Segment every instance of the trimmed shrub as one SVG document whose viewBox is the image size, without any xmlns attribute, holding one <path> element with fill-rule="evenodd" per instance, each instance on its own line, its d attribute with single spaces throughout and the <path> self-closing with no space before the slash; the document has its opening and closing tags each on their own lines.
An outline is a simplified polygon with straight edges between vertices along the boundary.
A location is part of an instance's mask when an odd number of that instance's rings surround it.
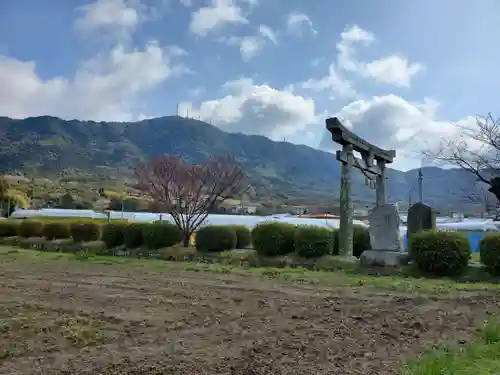
<svg viewBox="0 0 500 375">
<path fill-rule="evenodd" d="M 143 245 L 143 228 L 152 224 L 148 223 L 129 223 L 124 229 L 124 245 L 129 249 L 134 249 L 139 247 Z"/>
<path fill-rule="evenodd" d="M 37 237 L 42 237 L 43 235 L 44 224 L 42 221 L 36 220 L 24 219 L 19 225 L 18 230 L 18 234 L 19 236 L 24 238 Z"/>
<path fill-rule="evenodd" d="M 333 234 L 330 229 L 316 226 L 300 226 L 295 229 L 294 245 L 296 253 L 301 257 L 310 258 L 320 257 L 328 254 L 332 254 L 333 250 Z"/>
<path fill-rule="evenodd" d="M 359 258 L 363 252 L 363 251 L 371 249 L 369 229 L 363 226 L 359 225 L 353 225 L 353 256 Z"/>
<path fill-rule="evenodd" d="M 420 270 L 431 275 L 438 276 L 457 276 L 462 274 L 467 268 L 471 253 L 469 240 L 463 233 L 457 232 L 424 231 L 412 234 L 410 241 L 410 250 L 412 259 Z"/>
<path fill-rule="evenodd" d="M 178 227 L 172 224 L 168 223 L 154 223 L 147 226 L 144 226 L 142 234 L 143 238 L 143 243 L 147 248 L 152 249 L 157 249 L 165 247 L 169 247 L 177 244 L 182 241 L 182 233 Z"/>
<path fill-rule="evenodd" d="M 71 238 L 70 226 L 68 222 L 60 221 L 50 222 L 44 223 L 43 232 L 43 236 L 48 240 L 60 239 L 64 239 Z"/>
<path fill-rule="evenodd" d="M 79 242 L 85 242 L 96 241 L 100 239 L 101 233 L 101 225 L 95 222 L 87 221 L 80 221 L 78 222 L 72 222 L 70 225 L 70 229 L 71 235 L 74 241 L 78 243 Z"/>
<path fill-rule="evenodd" d="M 485 267 L 488 273 L 494 276 L 500 276 L 500 233 L 488 233 L 479 241 L 480 257 L 481 262 Z"/>
<path fill-rule="evenodd" d="M 245 226 L 241 225 L 230 225 L 229 227 L 233 229 L 235 231 L 237 239 L 236 248 L 241 249 L 248 248 L 251 244 L 251 234 L 250 229 Z"/>
<path fill-rule="evenodd" d="M 20 222 L 19 220 L 0 220 L 0 237 L 10 237 L 17 236 L 18 234 L 18 230 Z"/>
<path fill-rule="evenodd" d="M 369 230 L 363 226 L 359 225 L 353 225 L 353 256 L 359 258 L 363 251 L 371 249 Z M 340 251 L 339 242 L 339 229 L 333 229 L 333 241 L 334 239 L 332 255 L 339 255 L 339 249 Z"/>
<path fill-rule="evenodd" d="M 125 241 L 125 233 L 126 227 L 130 224 L 126 223 L 115 223 L 111 222 L 111 223 L 102 224 L 101 229 L 102 233 L 101 236 L 101 240 L 106 243 L 107 248 L 111 249 L 123 245 Z"/>
<path fill-rule="evenodd" d="M 230 226 L 206 226 L 198 230 L 196 235 L 195 246 L 198 251 L 217 252 L 234 249 L 237 244 L 237 236 L 235 230 Z"/>
<path fill-rule="evenodd" d="M 256 225 L 251 232 L 252 241 L 254 249 L 261 255 L 266 256 L 282 255 L 294 252 L 294 244 L 295 226 L 291 224 L 285 223 L 268 222 Z"/>
<path fill-rule="evenodd" d="M 332 231 L 333 244 L 332 251 L 332 255 L 339 255 L 339 230 L 336 228 L 335 227 Z"/>
</svg>

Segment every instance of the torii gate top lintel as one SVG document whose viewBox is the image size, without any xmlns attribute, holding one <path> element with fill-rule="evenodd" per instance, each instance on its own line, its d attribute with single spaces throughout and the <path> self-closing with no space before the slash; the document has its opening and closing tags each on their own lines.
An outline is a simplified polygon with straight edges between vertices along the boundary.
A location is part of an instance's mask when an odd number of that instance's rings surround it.
<svg viewBox="0 0 500 375">
<path fill-rule="evenodd" d="M 350 131 L 343 125 L 337 117 L 335 117 L 326 119 L 326 125 L 327 129 L 332 135 L 332 140 L 341 145 L 352 145 L 354 150 L 363 154 L 372 154 L 374 159 L 378 161 L 382 161 L 387 164 L 392 163 L 396 155 L 395 150 L 385 150 L 373 145 Z"/>
</svg>

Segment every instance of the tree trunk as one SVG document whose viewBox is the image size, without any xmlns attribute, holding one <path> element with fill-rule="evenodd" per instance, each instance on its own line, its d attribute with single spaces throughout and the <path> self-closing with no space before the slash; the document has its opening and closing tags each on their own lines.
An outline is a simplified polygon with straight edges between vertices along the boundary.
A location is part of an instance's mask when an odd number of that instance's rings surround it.
<svg viewBox="0 0 500 375">
<path fill-rule="evenodd" d="M 185 247 L 189 247 L 190 240 L 191 234 L 192 233 L 184 233 L 183 236 L 183 246 Z"/>
</svg>

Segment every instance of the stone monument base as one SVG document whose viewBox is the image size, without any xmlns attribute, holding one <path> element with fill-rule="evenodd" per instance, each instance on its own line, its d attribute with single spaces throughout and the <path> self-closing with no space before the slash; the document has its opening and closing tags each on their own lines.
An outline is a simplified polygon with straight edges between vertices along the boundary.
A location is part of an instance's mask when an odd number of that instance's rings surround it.
<svg viewBox="0 0 500 375">
<path fill-rule="evenodd" d="M 406 253 L 398 251 L 380 250 L 367 250 L 362 253 L 360 257 L 360 261 L 361 265 L 374 266 L 393 267 L 408 264 L 409 260 L 409 255 Z"/>
</svg>

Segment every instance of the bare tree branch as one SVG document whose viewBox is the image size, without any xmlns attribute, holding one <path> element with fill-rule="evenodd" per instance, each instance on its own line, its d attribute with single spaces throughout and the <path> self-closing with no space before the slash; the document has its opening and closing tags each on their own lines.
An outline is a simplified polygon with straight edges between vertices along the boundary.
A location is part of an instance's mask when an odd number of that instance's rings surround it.
<svg viewBox="0 0 500 375">
<path fill-rule="evenodd" d="M 489 214 L 494 213 L 494 219 L 497 220 L 500 218 L 500 203 L 492 193 L 487 190 L 487 185 L 480 183 L 476 183 L 468 194 L 464 198 L 464 202 L 476 205 L 481 206 L 483 212 Z"/>
<path fill-rule="evenodd" d="M 230 196 L 237 195 L 244 193 L 248 187 L 247 177 L 242 167 L 236 163 L 232 157 L 225 155 L 211 158 L 207 163 L 196 165 L 189 164 L 179 158 L 171 156 L 157 157 L 146 163 L 139 164 L 135 171 L 137 182 L 136 187 L 151 198 L 161 210 L 170 214 L 174 222 L 184 234 L 184 245 L 187 246 L 192 233 L 201 225 L 208 215 L 209 211 L 216 205 L 221 203 Z"/>
<path fill-rule="evenodd" d="M 473 174 L 478 181 L 488 186 L 487 190 L 495 196 L 498 202 L 500 199 L 500 119 L 495 119 L 489 114 L 485 117 L 477 117 L 475 126 L 471 127 L 467 126 L 457 125 L 460 133 L 458 137 L 454 137 L 443 139 L 438 150 L 428 150 L 424 152 L 425 157 L 429 158 L 442 165 L 458 167 Z"/>
</svg>

